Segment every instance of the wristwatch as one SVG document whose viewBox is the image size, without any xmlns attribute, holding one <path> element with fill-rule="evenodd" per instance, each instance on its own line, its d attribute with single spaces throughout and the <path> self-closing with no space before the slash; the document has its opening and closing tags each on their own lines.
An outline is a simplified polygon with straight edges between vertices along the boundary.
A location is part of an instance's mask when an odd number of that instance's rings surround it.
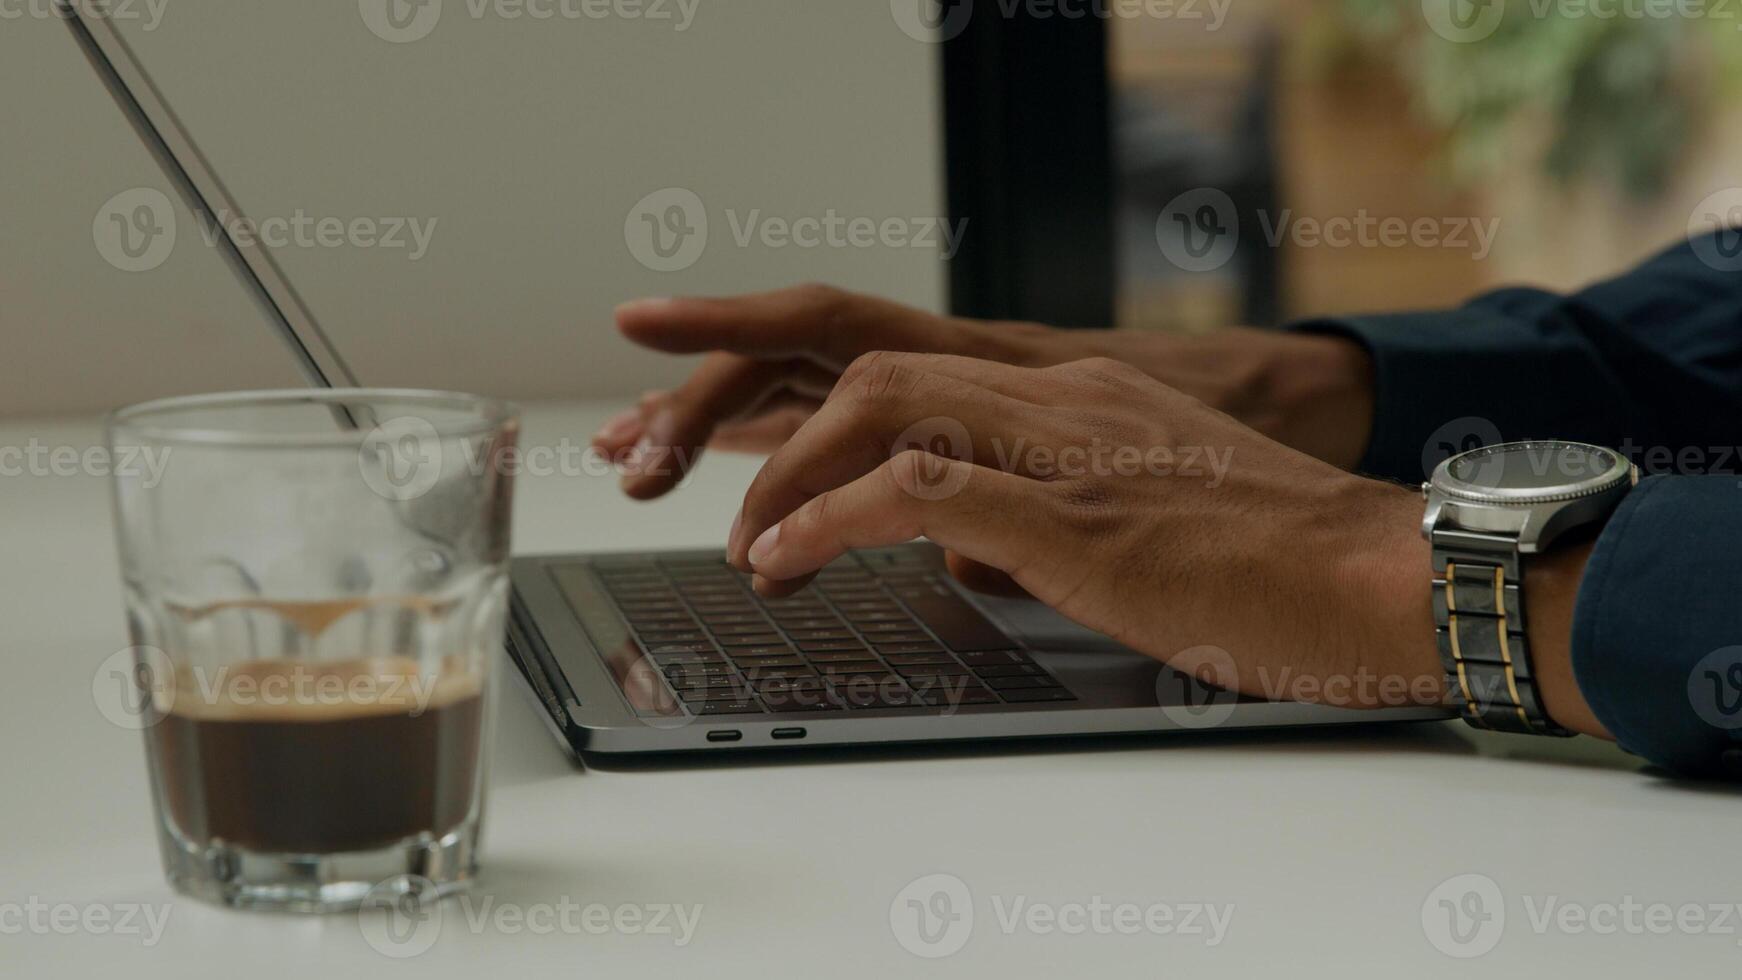
<svg viewBox="0 0 1742 980">
<path fill-rule="evenodd" d="M 1563 737 L 1572 734 L 1547 717 L 1540 700 L 1525 632 L 1522 556 L 1546 551 L 1567 532 L 1604 522 L 1638 479 L 1638 469 L 1616 451 L 1581 443 L 1543 440 L 1498 444 L 1460 453 L 1440 463 L 1422 489 L 1426 505 L 1422 534 L 1432 544 L 1433 602 L 1438 644 L 1449 690 L 1462 701 L 1461 717 L 1477 728 Z"/>
</svg>

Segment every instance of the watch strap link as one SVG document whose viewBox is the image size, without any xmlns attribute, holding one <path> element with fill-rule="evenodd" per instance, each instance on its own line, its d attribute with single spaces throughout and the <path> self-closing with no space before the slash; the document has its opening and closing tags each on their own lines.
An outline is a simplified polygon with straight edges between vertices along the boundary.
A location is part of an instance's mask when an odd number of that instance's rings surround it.
<svg viewBox="0 0 1742 980">
<path fill-rule="evenodd" d="M 1477 728 L 1538 735 L 1567 736 L 1573 733 L 1550 721 L 1538 695 L 1525 629 L 1519 558 L 1515 543 L 1503 538 L 1478 539 L 1467 532 L 1433 533 L 1434 582 L 1433 601 L 1438 645 L 1448 689 L 1462 700 L 1464 720 Z"/>
</svg>

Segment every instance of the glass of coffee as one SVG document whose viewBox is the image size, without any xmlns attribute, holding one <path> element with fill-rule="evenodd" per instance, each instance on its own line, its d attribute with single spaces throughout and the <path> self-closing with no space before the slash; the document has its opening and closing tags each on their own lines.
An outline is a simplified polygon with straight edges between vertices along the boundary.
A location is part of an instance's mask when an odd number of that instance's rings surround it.
<svg viewBox="0 0 1742 980">
<path fill-rule="evenodd" d="M 506 613 L 511 487 L 506 460 L 519 433 L 516 411 L 504 403 L 462 394 L 383 390 L 320 390 L 225 394 L 163 400 L 122 409 L 109 420 L 112 458 L 152 459 L 152 466 L 116 467 L 115 502 L 139 721 L 143 725 L 164 865 L 172 885 L 184 893 L 229 905 L 307 911 L 355 909 L 381 884 L 416 881 L 420 899 L 460 890 L 475 876 L 494 688 Z"/>
</svg>

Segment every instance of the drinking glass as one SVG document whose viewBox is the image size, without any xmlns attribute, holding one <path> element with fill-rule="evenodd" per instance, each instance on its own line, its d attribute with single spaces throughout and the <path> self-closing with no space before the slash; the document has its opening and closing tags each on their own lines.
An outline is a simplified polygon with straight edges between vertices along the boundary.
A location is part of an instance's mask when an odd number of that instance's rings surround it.
<svg viewBox="0 0 1742 980">
<path fill-rule="evenodd" d="M 504 461 L 518 437 L 518 413 L 505 403 L 463 394 L 393 390 L 309 390 L 209 395 L 156 401 L 120 410 L 109 419 L 110 457 L 135 463 L 114 468 L 116 523 L 130 633 L 130 679 L 145 740 L 163 863 L 171 884 L 184 893 L 228 905 L 307 911 L 354 909 L 383 884 L 431 897 L 462 889 L 474 876 L 507 595 L 511 484 Z"/>
</svg>

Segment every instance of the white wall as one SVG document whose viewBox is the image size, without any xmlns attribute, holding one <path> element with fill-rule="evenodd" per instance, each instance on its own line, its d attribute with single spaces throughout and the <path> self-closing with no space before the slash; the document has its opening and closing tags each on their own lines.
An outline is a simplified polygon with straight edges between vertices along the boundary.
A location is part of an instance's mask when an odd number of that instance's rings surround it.
<svg viewBox="0 0 1742 980">
<path fill-rule="evenodd" d="M 413 218 L 434 229 L 427 255 L 412 262 L 406 249 L 290 246 L 279 259 L 366 384 L 463 388 L 524 399 L 627 394 L 677 377 L 683 365 L 630 349 L 609 326 L 612 305 L 636 295 L 739 292 L 818 278 L 936 308 L 944 293 L 944 266 L 931 248 L 738 246 L 726 214 L 927 218 L 943 213 L 935 47 L 909 38 L 877 0 L 696 0 L 688 26 L 623 17 L 540 20 L 471 13 L 480 0 L 445 0 L 433 32 L 411 43 L 387 43 L 366 27 L 359 3 L 241 3 L 222 0 L 158 0 L 154 26 L 145 0 L 130 0 L 138 18 L 122 26 L 250 217 Z M 145 272 L 121 272 L 99 254 L 92 222 L 112 195 L 141 185 L 170 191 L 43 0 L 0 0 L 0 338 L 0 416 L 85 412 L 170 393 L 297 384 L 297 377 L 226 268 L 177 201 L 177 244 L 162 265 Z M 671 185 L 692 189 L 706 203 L 709 246 L 691 268 L 662 274 L 640 264 L 625 243 L 625 218 L 645 194 Z"/>
</svg>

